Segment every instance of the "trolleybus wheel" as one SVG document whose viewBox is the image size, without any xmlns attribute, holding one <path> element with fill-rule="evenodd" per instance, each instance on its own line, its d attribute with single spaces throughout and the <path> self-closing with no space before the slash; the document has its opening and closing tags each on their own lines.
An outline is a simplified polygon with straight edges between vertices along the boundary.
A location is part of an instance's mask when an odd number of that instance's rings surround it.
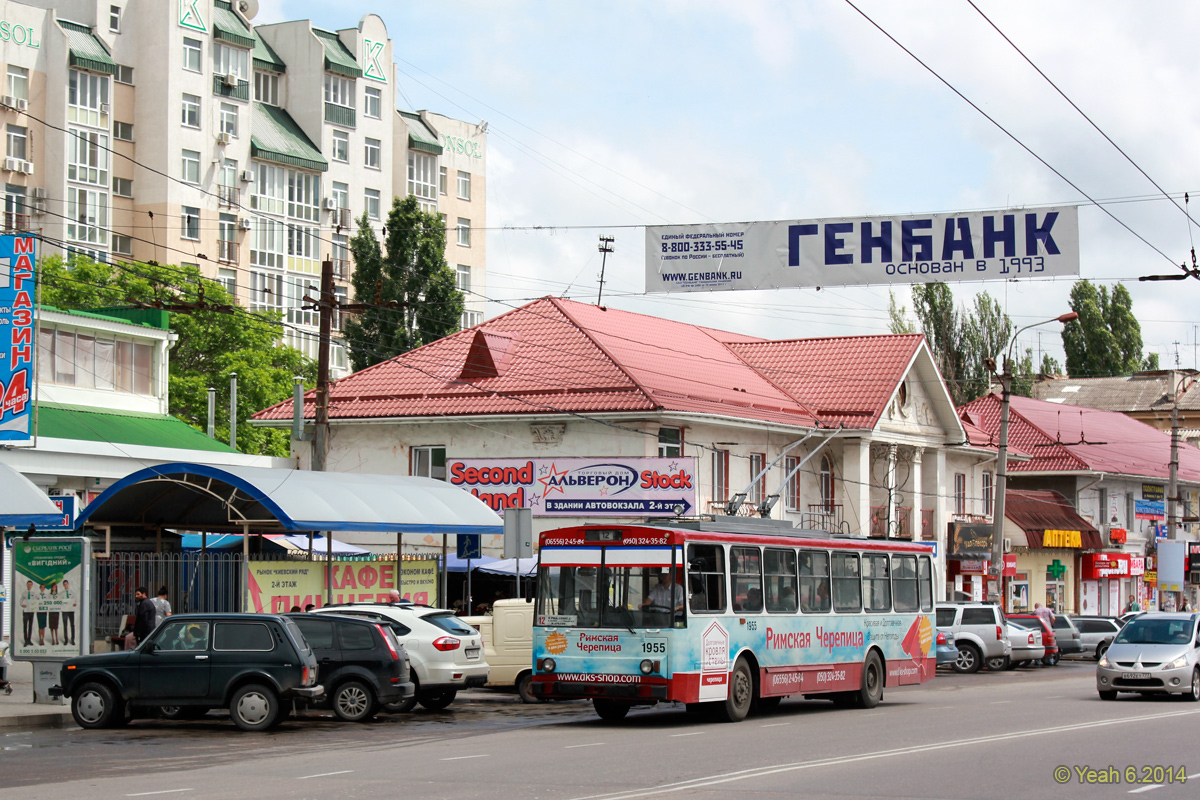
<svg viewBox="0 0 1200 800">
<path fill-rule="evenodd" d="M 879 654 L 873 651 L 868 656 L 863 666 L 861 690 L 854 694 L 858 706 L 865 708 L 875 708 L 883 697 L 884 672 L 883 667 Z"/>
<path fill-rule="evenodd" d="M 593 698 L 594 709 L 599 717 L 605 721 L 614 722 L 619 721 L 625 718 L 631 708 L 630 704 L 601 698 Z"/>
<path fill-rule="evenodd" d="M 751 671 L 745 659 L 739 658 L 730 674 L 728 695 L 726 699 L 720 706 L 719 715 L 724 721 L 735 722 L 743 720 L 749 712 L 754 696 L 754 686 Z"/>
</svg>

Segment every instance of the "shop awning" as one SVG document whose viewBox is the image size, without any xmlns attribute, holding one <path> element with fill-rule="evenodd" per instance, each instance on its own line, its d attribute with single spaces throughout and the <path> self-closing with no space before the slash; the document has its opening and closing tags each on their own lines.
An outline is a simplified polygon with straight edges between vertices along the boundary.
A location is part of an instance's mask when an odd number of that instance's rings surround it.
<svg viewBox="0 0 1200 800">
<path fill-rule="evenodd" d="M 112 59 L 102 43 L 92 32 L 91 27 L 60 19 L 58 23 L 67 36 L 69 53 L 69 66 L 110 75 L 117 75 L 118 65 Z"/>
<path fill-rule="evenodd" d="M 218 532 L 282 533 L 292 531 L 339 531 L 499 534 L 504 526 L 491 508 L 468 492 L 444 482 L 427 478 L 248 467 L 219 467 L 190 463 L 171 463 L 145 468 L 116 482 L 85 509 L 76 526 L 126 526 Z"/>
<path fill-rule="evenodd" d="M 255 38 L 252 32 L 233 11 L 230 3 L 223 0 L 217 0 L 214 4 L 213 27 L 213 33 L 214 39 L 221 40 L 240 47 L 249 49 L 255 47 Z"/>
<path fill-rule="evenodd" d="M 20 528 L 24 528 L 30 525 L 43 526 L 57 525 L 61 523 L 64 513 L 54 505 L 45 492 L 16 470 L 4 463 L 0 463 L 0 526 Z"/>
<path fill-rule="evenodd" d="M 1103 543 L 1096 527 L 1078 514 L 1067 498 L 1060 493 L 1051 491 L 1008 490 L 1005 497 L 1005 517 L 1022 529 L 1026 536 L 1028 548 L 1036 549 L 1065 548 L 1069 549 L 1096 550 L 1103 549 Z"/>
<path fill-rule="evenodd" d="M 334 33 L 314 28 L 313 32 L 323 44 L 325 50 L 324 67 L 327 71 L 353 78 L 362 77 L 362 72 L 353 55 Z"/>
<path fill-rule="evenodd" d="M 205 537 L 200 534 L 186 534 L 180 537 L 182 550 L 199 550 L 207 546 L 207 550 L 241 550 L 243 536 L 230 534 L 209 534 L 205 543 Z M 307 534 L 269 534 L 263 537 L 265 541 L 289 551 L 307 553 L 310 547 Z M 369 551 L 364 550 L 353 545 L 333 539 L 332 543 L 334 555 L 368 555 Z M 325 536 L 315 535 L 312 538 L 312 551 L 315 556 L 325 556 L 329 551 L 329 543 Z"/>
<path fill-rule="evenodd" d="M 442 155 L 443 147 L 439 142 L 436 134 L 419 115 L 411 112 L 399 111 L 407 127 L 409 144 L 409 148 L 435 155 Z"/>
<path fill-rule="evenodd" d="M 530 578 L 535 577 L 537 573 L 539 558 L 535 556 L 527 558 L 515 559 L 511 558 L 497 561 L 477 568 L 478 571 L 489 574 L 513 576 L 515 571 L 519 571 L 520 576 Z"/>
<path fill-rule="evenodd" d="M 328 162 L 299 126 L 284 109 L 256 101 L 251 140 L 251 157 L 258 159 L 314 171 L 327 171 Z"/>
<path fill-rule="evenodd" d="M 177 418 L 165 415 L 48 403 L 40 403 L 38 407 L 38 434 L 42 437 L 171 448 L 200 451 L 230 453 L 237 452 L 226 444 L 210 437 Z"/>
</svg>

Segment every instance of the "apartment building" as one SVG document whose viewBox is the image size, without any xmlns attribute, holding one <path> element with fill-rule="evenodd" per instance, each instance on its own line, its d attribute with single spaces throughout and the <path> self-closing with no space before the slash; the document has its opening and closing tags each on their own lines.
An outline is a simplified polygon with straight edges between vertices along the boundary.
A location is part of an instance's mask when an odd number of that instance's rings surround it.
<svg viewBox="0 0 1200 800">
<path fill-rule="evenodd" d="M 393 196 L 411 190 L 409 151 L 410 131 L 396 107 L 392 41 L 381 18 L 368 13 L 354 27 L 328 32 L 305 20 L 255 25 L 256 0 L 0 0 L 0 49 L 6 72 L 0 120 L 5 125 L 4 205 L 6 229 L 34 230 L 45 236 L 44 252 L 81 252 L 98 259 L 194 264 L 227 287 L 245 308 L 283 313 L 286 343 L 316 357 L 317 313 L 304 298 L 317 295 L 322 260 L 333 260 L 337 295 L 349 298 L 352 269 L 348 243 L 363 212 L 380 234 Z M 482 152 L 482 132 L 459 150 L 441 147 L 436 129 L 428 132 L 436 146 L 434 176 L 445 168 L 451 181 L 466 172 L 466 199 L 456 192 L 440 213 L 470 221 L 461 259 L 447 247 L 447 262 L 463 265 L 478 292 L 484 279 L 482 235 L 469 235 L 483 224 L 483 162 L 465 151 Z M 448 135 L 464 142 L 474 126 L 437 116 Z M 343 347 L 335 345 L 331 360 L 336 375 L 349 370 Z"/>
</svg>

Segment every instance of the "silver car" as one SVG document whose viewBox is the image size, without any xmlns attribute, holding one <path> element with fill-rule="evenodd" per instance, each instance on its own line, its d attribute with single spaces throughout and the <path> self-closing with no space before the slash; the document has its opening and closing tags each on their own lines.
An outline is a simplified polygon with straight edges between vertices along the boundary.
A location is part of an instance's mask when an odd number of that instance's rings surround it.
<svg viewBox="0 0 1200 800">
<path fill-rule="evenodd" d="M 1107 651 L 1098 662 L 1096 679 L 1099 696 L 1104 700 L 1114 700 L 1120 691 L 1147 694 L 1182 693 L 1190 700 L 1200 702 L 1200 633 L 1197 629 L 1200 615 L 1189 613 L 1146 613 L 1132 620 L 1116 635 Z"/>
</svg>

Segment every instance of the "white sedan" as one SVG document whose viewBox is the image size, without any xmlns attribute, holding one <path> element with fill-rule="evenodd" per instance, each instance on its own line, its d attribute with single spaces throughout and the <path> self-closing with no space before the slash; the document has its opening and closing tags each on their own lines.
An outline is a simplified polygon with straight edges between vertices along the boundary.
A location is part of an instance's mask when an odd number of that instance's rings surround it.
<svg viewBox="0 0 1200 800">
<path fill-rule="evenodd" d="M 1045 648 L 1042 641 L 1042 631 L 1031 629 L 1007 620 L 1009 637 L 1012 644 L 1012 652 L 1008 666 L 1012 668 L 1021 663 L 1028 662 L 1038 663 L 1045 655 Z"/>
</svg>

